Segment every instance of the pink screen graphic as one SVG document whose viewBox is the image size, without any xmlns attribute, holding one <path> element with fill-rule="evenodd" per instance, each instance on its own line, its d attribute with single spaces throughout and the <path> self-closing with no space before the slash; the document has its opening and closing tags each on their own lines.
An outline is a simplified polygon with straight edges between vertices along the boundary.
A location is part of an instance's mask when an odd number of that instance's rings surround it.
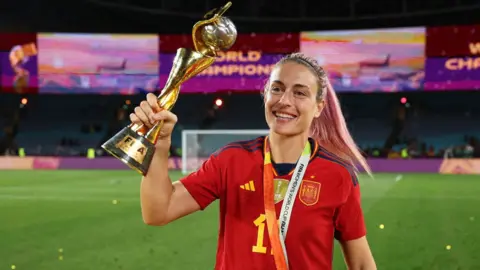
<svg viewBox="0 0 480 270">
<path fill-rule="evenodd" d="M 306 32 L 301 33 L 300 51 L 314 58 L 325 68 L 336 91 L 388 92 L 421 90 L 423 86 L 424 76 L 425 27 L 405 28 L 341 31 L 328 31 Z"/>
<path fill-rule="evenodd" d="M 82 34 L 51 34 L 43 33 L 38 36 L 39 93 L 85 93 L 108 94 L 135 94 L 139 92 L 146 92 L 153 91 L 158 82 L 159 66 L 159 52 L 158 35 Z"/>
</svg>

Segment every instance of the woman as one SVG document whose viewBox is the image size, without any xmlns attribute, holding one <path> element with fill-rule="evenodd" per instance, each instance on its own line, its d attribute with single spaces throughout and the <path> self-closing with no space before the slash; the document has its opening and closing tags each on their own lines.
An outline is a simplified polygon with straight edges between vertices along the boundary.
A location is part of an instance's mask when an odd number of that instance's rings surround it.
<svg viewBox="0 0 480 270">
<path fill-rule="evenodd" d="M 173 127 L 177 121 L 177 117 L 169 111 L 160 111 L 153 94 L 149 94 L 130 117 L 133 123 L 151 125 L 157 121 L 165 121 L 157 146 L 157 150 L 151 167 L 141 184 L 141 203 L 144 222 L 150 225 L 164 225 L 193 212 L 204 209 L 216 199 L 220 199 L 220 224 L 216 269 L 331 269 L 334 237 L 340 242 L 348 269 L 374 270 L 376 266 L 367 241 L 364 221 L 360 203 L 360 193 L 354 164 L 360 164 L 368 173 L 370 169 L 349 134 L 335 94 L 324 71 L 315 61 L 300 54 L 292 54 L 280 60 L 272 72 L 264 91 L 265 115 L 270 130 L 269 136 L 249 141 L 231 143 L 213 154 L 198 171 L 172 184 L 168 174 L 168 155 Z"/>
</svg>

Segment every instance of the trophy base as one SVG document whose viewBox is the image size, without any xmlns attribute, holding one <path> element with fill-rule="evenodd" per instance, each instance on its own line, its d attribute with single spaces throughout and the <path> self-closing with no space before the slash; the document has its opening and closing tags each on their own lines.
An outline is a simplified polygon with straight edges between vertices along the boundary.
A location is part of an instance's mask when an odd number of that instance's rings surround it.
<svg viewBox="0 0 480 270">
<path fill-rule="evenodd" d="M 125 127 L 102 145 L 101 147 L 109 153 L 120 160 L 134 170 L 145 176 L 152 160 L 153 155 L 155 151 L 155 145 L 128 127 Z"/>
</svg>

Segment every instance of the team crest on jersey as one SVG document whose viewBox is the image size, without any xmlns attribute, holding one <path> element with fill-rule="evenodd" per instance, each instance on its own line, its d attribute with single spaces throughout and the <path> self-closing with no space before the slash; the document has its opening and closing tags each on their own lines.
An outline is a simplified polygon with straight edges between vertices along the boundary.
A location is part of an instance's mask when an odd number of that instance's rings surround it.
<svg viewBox="0 0 480 270">
<path fill-rule="evenodd" d="M 289 182 L 288 180 L 282 179 L 274 179 L 274 200 L 275 204 L 283 200 L 286 194 Z"/>
<path fill-rule="evenodd" d="M 307 180 L 302 180 L 301 186 L 297 196 L 298 196 L 301 202 L 306 205 L 309 206 L 316 204 L 318 202 L 321 188 L 321 184 L 318 182 Z M 275 204 L 282 201 L 284 199 L 287 192 L 289 181 L 285 179 L 274 179 L 274 200 Z"/>
<path fill-rule="evenodd" d="M 317 203 L 318 202 L 321 188 L 321 183 L 307 180 L 303 180 L 298 195 L 301 202 L 307 206 L 311 206 Z"/>
</svg>

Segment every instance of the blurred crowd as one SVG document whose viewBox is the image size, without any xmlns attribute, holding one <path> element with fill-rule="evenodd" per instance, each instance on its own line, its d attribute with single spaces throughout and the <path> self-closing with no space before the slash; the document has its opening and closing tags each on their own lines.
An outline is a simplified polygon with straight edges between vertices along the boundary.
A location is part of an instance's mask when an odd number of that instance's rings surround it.
<svg viewBox="0 0 480 270">
<path fill-rule="evenodd" d="M 412 139 L 406 140 L 402 143 L 398 144 L 398 146 L 391 149 L 386 149 L 379 147 L 366 148 L 362 149 L 366 157 L 373 157 L 394 159 L 407 158 L 480 158 L 480 141 L 478 137 L 472 136 L 465 136 L 464 141 L 446 148 L 440 148 L 423 141 L 420 139 Z"/>
<path fill-rule="evenodd" d="M 441 148 L 431 144 L 421 138 L 395 138 L 395 142 L 384 146 L 363 147 L 362 150 L 366 157 L 395 159 L 416 158 L 480 158 L 480 141 L 478 137 L 469 135 L 465 135 L 463 140 L 446 148 Z M 86 154 L 87 148 L 93 148 L 99 150 L 101 144 L 112 136 L 128 123 L 128 118 L 125 110 L 119 109 L 114 113 L 110 123 L 105 131 L 99 126 L 95 125 L 83 124 L 79 125 L 79 129 L 84 133 L 91 133 L 102 132 L 104 135 L 97 145 L 82 145 L 82 141 L 74 137 L 63 137 L 58 143 L 57 149 L 54 155 L 61 156 L 82 156 Z M 21 123 L 18 111 L 17 112 L 13 114 L 9 114 L 2 133 L 0 133 L 0 155 L 16 156 L 22 153 L 22 146 L 18 144 L 16 137 L 18 133 L 18 128 Z M 200 129 L 210 129 L 215 121 L 215 110 L 207 110 L 203 119 L 198 125 Z M 180 145 L 173 145 L 171 151 L 171 156 L 181 156 L 182 150 Z M 30 155 L 41 155 L 41 151 L 30 150 Z M 78 151 L 79 146 L 84 146 L 85 151 Z M 102 154 L 100 150 L 96 152 Z M 362 142 L 358 142 L 360 146 Z M 39 149 L 43 146 L 39 145 Z"/>
</svg>

